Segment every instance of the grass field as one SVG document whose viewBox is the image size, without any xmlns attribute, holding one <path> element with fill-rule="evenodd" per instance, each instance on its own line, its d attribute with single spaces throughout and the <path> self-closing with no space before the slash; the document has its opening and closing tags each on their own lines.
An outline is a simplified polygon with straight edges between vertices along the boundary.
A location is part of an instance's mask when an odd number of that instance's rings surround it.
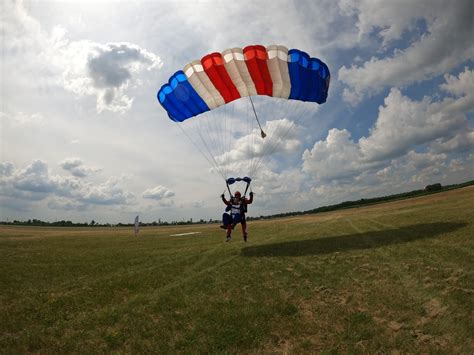
<svg viewBox="0 0 474 355">
<path fill-rule="evenodd" d="M 242 242 L 240 231 L 235 229 L 233 243 L 224 243 L 224 232 L 215 225 L 142 228 L 138 239 L 129 228 L 45 228 L 0 226 L 0 354 L 14 354 L 28 352 L 57 353 L 73 352 L 88 353 L 108 352 L 129 353 L 216 353 L 299 353 L 306 352 L 341 353 L 474 353 L 474 186 L 422 197 L 361 208 L 291 218 L 251 222 L 249 243 Z M 169 236 L 188 232 L 200 232 L 192 235 Z"/>
</svg>

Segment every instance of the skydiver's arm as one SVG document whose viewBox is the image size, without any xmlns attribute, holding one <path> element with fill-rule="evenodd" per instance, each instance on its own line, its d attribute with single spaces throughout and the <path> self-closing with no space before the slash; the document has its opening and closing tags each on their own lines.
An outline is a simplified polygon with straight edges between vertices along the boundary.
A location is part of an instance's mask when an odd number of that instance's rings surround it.
<svg viewBox="0 0 474 355">
<path fill-rule="evenodd" d="M 246 203 L 249 204 L 251 204 L 253 201 L 253 192 L 250 192 L 249 197 L 250 195 L 250 199 L 246 199 Z"/>
<path fill-rule="evenodd" d="M 222 193 L 221 198 L 224 204 L 229 205 L 230 203 L 231 202 L 225 199 L 225 195 L 223 194 Z"/>
</svg>

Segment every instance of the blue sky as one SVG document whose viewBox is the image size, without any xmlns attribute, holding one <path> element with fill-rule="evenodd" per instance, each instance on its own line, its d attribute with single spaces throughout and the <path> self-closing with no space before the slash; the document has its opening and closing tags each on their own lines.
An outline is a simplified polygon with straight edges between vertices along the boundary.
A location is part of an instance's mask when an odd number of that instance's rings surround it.
<svg viewBox="0 0 474 355">
<path fill-rule="evenodd" d="M 474 90 L 474 30 L 472 1 L 456 0 L 448 3 L 435 0 L 401 1 L 241 1 L 233 3 L 222 1 L 80 1 L 7 1 L 1 3 L 2 54 L 1 58 L 0 157 L 0 220 L 29 219 L 117 222 L 133 221 L 137 212 L 143 221 L 219 218 L 223 207 L 219 197 L 225 187 L 222 179 L 168 117 L 155 98 L 157 90 L 178 69 L 207 53 L 252 44 L 279 44 L 304 50 L 328 64 L 332 75 L 328 102 L 305 111 L 305 106 L 291 106 L 262 120 L 277 132 L 289 124 L 292 128 L 289 135 L 279 137 L 278 154 L 266 156 L 253 185 L 255 200 L 249 215 L 261 215 L 308 209 L 343 201 L 408 191 L 436 182 L 448 184 L 474 179 L 474 132 L 473 128 Z M 245 133 L 237 126 L 225 156 L 237 159 L 245 147 Z"/>
</svg>

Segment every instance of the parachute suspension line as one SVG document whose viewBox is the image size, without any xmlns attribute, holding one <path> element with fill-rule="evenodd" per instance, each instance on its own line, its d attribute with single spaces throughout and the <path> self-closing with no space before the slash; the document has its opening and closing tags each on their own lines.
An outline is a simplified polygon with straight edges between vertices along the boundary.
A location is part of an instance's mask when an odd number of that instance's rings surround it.
<svg viewBox="0 0 474 355">
<path fill-rule="evenodd" d="M 213 154 L 216 155 L 215 159 L 217 159 L 219 167 L 221 170 L 223 175 L 227 175 L 226 168 L 225 170 L 225 165 L 218 161 L 220 156 L 221 158 L 225 152 L 225 144 L 224 140 L 226 136 L 225 131 L 225 120 L 219 118 L 221 117 L 216 117 L 216 114 L 214 110 L 212 110 L 212 117 L 206 117 L 207 123 L 207 130 L 208 134 L 213 136 L 214 140 Z"/>
<path fill-rule="evenodd" d="M 209 126 L 209 120 L 205 119 L 201 120 L 196 120 L 196 130 L 201 140 L 202 146 L 204 146 L 206 149 L 210 159 L 214 162 L 214 164 L 210 164 L 222 175 L 224 175 L 215 159 L 214 155 L 215 147 L 215 139 L 212 133 L 213 133 L 212 130 L 206 130 L 211 134 L 207 135 L 208 139 L 205 139 L 202 133 L 205 127 L 204 128 L 205 125 Z"/>
<path fill-rule="evenodd" d="M 216 168 L 216 169 L 225 180 L 226 178 L 224 174 L 224 173 L 216 160 L 214 155 L 210 149 L 206 141 L 202 135 L 202 133 L 199 129 L 198 133 L 211 158 L 214 163 L 214 165 Z"/>
<path fill-rule="evenodd" d="M 206 122 L 200 126 L 201 130 L 197 131 L 202 140 L 202 144 L 206 147 L 209 154 L 214 163 L 214 167 L 221 175 L 225 180 L 228 176 L 228 166 L 225 161 L 225 154 L 227 150 L 226 144 L 228 132 L 227 129 L 227 122 L 229 119 L 229 108 L 227 105 L 217 108 L 221 113 L 216 113 L 216 111 L 212 110 L 210 115 L 202 117 L 201 122 Z M 209 143 L 207 139 L 203 137 L 209 137 Z"/>
<path fill-rule="evenodd" d="M 178 124 L 178 126 L 180 129 L 187 137 L 195 147 L 200 153 L 208 162 L 210 166 L 215 166 L 205 153 L 204 153 L 194 140 L 192 139 L 186 131 L 181 125 L 182 124 Z M 216 165 L 216 171 L 225 179 L 226 179 L 220 170 L 219 170 Z"/>
<path fill-rule="evenodd" d="M 229 111 L 225 116 L 225 120 L 229 123 L 228 131 L 225 132 L 225 136 L 227 139 L 227 147 L 226 145 L 225 150 L 224 155 L 226 152 L 230 152 L 233 147 L 231 146 L 231 142 L 235 140 L 233 139 L 234 135 L 235 107 L 237 101 L 233 101 L 230 105 L 226 105 L 226 110 Z M 226 178 L 228 178 L 232 167 L 232 165 L 229 166 L 229 161 L 228 163 L 229 158 L 227 157 L 224 162 L 224 164 L 226 167 L 226 171 L 227 175 Z M 230 164 L 232 164 L 232 161 L 230 161 Z"/>
<path fill-rule="evenodd" d="M 248 96 L 252 105 L 253 111 L 255 115 L 256 120 L 259 126 L 261 132 L 261 136 L 263 140 L 266 136 L 266 135 L 262 128 L 257 115 L 254 104 L 252 100 L 251 96 Z"/>
</svg>

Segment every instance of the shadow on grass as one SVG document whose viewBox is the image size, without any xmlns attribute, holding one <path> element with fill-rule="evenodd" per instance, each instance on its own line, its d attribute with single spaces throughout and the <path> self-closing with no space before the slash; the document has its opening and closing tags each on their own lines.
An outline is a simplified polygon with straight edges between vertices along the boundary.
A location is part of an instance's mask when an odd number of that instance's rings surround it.
<svg viewBox="0 0 474 355">
<path fill-rule="evenodd" d="M 316 255 L 320 255 L 353 250 L 377 248 L 388 245 L 405 243 L 418 240 L 437 237 L 442 234 L 452 232 L 468 225 L 464 223 L 437 222 L 439 223 L 432 223 L 418 224 L 406 226 L 396 229 L 390 229 L 378 231 L 370 231 L 362 233 L 336 236 L 323 238 L 293 241 L 246 247 L 242 249 L 241 255 L 248 257 L 295 256 Z"/>
</svg>

